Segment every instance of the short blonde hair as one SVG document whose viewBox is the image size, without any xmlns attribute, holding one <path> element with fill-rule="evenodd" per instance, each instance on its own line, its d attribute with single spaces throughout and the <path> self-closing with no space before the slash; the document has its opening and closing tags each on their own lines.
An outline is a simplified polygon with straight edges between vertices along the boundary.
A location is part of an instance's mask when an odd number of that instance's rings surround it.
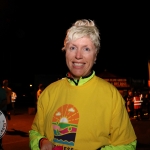
<svg viewBox="0 0 150 150">
<path fill-rule="evenodd" d="M 100 47 L 100 35 L 99 31 L 94 22 L 95 21 L 83 19 L 81 20 L 79 20 L 75 22 L 72 26 L 73 27 L 71 27 L 67 30 L 67 34 L 64 41 L 64 47 L 62 49 L 63 51 L 66 50 L 66 46 L 71 40 L 75 40 L 79 38 L 81 38 L 85 36 L 88 36 L 94 44 L 96 48 L 98 54 Z"/>
</svg>

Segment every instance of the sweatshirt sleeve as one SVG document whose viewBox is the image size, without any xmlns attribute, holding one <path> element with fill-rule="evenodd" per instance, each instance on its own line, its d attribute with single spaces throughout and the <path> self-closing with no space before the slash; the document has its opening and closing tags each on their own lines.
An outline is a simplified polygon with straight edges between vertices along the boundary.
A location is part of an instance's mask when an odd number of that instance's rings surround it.
<svg viewBox="0 0 150 150">
<path fill-rule="evenodd" d="M 41 138 L 46 138 L 44 132 L 45 127 L 44 125 L 46 113 L 45 115 L 45 109 L 44 109 L 45 107 L 43 105 L 43 98 L 41 98 L 41 94 L 42 95 L 41 93 L 40 98 L 38 101 L 37 110 L 37 112 L 34 119 L 32 124 L 31 129 L 29 132 L 29 145 L 31 149 L 32 150 L 39 150 L 39 142 Z"/>
<path fill-rule="evenodd" d="M 43 136 L 38 132 L 34 130 L 30 130 L 29 133 L 29 137 L 30 141 L 29 146 L 31 150 L 40 150 L 39 146 L 39 142 L 41 138 L 45 138 L 45 136 Z"/>
<path fill-rule="evenodd" d="M 100 149 L 103 150 L 136 150 L 137 140 L 134 141 L 128 144 L 124 145 L 112 146 L 113 145 L 106 146 Z"/>
</svg>

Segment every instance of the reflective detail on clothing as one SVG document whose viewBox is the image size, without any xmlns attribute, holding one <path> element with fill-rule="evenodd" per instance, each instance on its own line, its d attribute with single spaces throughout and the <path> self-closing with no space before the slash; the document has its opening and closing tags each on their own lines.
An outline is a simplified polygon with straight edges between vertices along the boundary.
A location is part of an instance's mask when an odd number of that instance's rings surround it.
<svg viewBox="0 0 150 150">
<path fill-rule="evenodd" d="M 111 146 L 113 145 L 106 146 L 101 148 L 101 150 L 136 150 L 137 140 L 134 141 L 129 144 L 125 145 Z"/>
<path fill-rule="evenodd" d="M 17 94 L 14 92 L 12 92 L 11 97 L 11 101 L 14 102 L 15 102 L 16 98 L 17 98 Z"/>
<path fill-rule="evenodd" d="M 34 130 L 30 130 L 29 133 L 30 142 L 29 145 L 31 149 L 32 150 L 40 150 L 39 146 L 39 142 L 41 138 L 46 138 L 43 136 L 38 132 Z"/>
<path fill-rule="evenodd" d="M 141 105 L 143 101 L 142 101 L 140 96 L 136 96 L 133 98 L 134 104 L 134 109 L 140 109 L 141 107 Z"/>
</svg>

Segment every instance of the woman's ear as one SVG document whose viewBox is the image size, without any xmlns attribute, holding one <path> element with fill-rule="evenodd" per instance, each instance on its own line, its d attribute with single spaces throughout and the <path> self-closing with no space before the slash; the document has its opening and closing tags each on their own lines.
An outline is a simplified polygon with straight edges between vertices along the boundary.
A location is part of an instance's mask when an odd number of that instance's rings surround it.
<svg viewBox="0 0 150 150">
<path fill-rule="evenodd" d="M 97 54 L 98 54 L 96 51 L 94 62 L 96 62 L 97 58 Z"/>
<path fill-rule="evenodd" d="M 65 54 L 66 54 L 66 50 L 63 50 L 62 53 Z"/>
</svg>

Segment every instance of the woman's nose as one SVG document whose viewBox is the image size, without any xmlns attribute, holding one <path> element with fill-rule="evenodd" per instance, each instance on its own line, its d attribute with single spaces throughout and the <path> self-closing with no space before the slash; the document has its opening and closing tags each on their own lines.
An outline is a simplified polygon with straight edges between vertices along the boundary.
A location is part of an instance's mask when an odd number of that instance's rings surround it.
<svg viewBox="0 0 150 150">
<path fill-rule="evenodd" d="M 82 54 L 81 50 L 77 50 L 75 56 L 76 59 L 81 59 L 82 58 Z"/>
</svg>

